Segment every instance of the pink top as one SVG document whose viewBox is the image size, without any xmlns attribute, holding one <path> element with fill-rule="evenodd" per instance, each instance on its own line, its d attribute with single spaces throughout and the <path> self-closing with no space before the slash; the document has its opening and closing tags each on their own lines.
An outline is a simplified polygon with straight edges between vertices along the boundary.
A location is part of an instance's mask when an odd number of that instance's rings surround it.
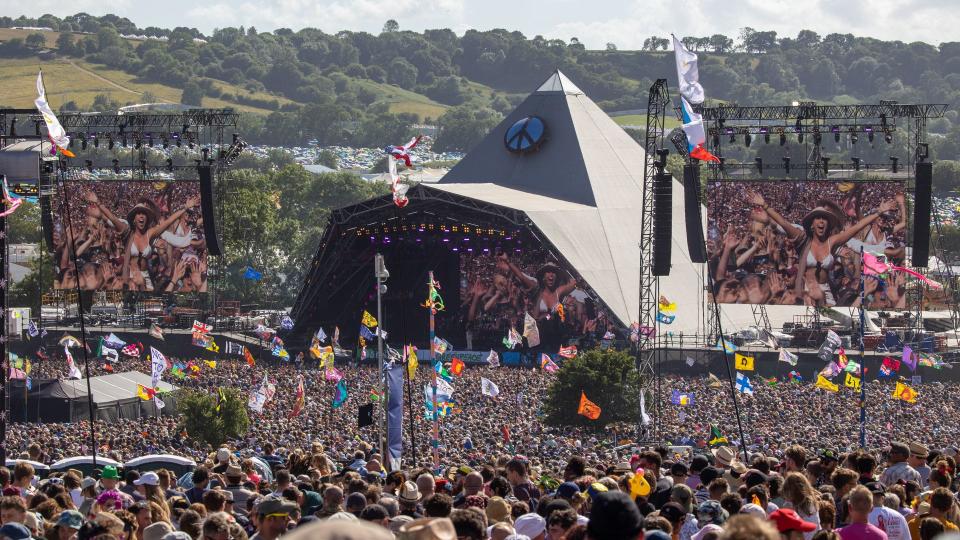
<svg viewBox="0 0 960 540">
<path fill-rule="evenodd" d="M 855 523 L 846 526 L 838 530 L 839 535 L 842 540 L 888 540 L 888 536 L 884 531 L 873 525 L 868 523 Z"/>
</svg>

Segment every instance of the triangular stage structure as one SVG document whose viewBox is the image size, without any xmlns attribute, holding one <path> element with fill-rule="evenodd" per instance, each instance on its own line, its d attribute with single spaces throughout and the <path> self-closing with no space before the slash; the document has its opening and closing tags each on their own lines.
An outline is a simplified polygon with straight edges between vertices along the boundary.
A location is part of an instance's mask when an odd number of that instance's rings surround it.
<svg viewBox="0 0 960 540">
<path fill-rule="evenodd" d="M 639 319 L 640 237 L 643 187 L 644 149 L 559 70 L 551 75 L 436 184 L 414 186 L 409 193 L 411 204 L 404 210 L 416 210 L 418 202 L 444 195 L 519 213 L 526 218 L 560 262 L 573 269 L 624 328 Z M 694 333 L 704 330 L 704 265 L 692 263 L 686 246 L 683 189 L 681 181 L 674 180 L 672 215 L 672 274 L 660 278 L 660 292 L 680 307 L 675 323 L 663 331 Z M 726 334 L 755 324 L 750 305 L 723 306 L 723 323 Z M 507 147 L 516 126 L 529 122 L 536 117 L 543 129 L 537 129 L 528 151 L 518 152 Z M 309 278 L 294 307 L 294 314 L 308 314 L 310 304 L 323 299 L 308 292 L 313 278 Z M 333 213 L 331 220 L 358 216 L 359 205 Z M 383 197 L 380 208 L 365 202 L 362 211 L 368 214 L 390 207 L 390 197 Z M 325 267 L 322 248 L 314 261 L 314 269 Z M 321 246 L 333 239 L 330 229 Z"/>
</svg>

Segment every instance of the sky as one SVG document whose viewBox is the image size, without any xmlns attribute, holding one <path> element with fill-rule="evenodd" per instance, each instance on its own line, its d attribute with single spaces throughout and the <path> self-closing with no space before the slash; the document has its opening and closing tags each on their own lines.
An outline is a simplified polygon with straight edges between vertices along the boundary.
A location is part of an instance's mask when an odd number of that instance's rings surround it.
<svg viewBox="0 0 960 540">
<path fill-rule="evenodd" d="M 129 18 L 141 28 L 149 26 L 167 27 L 186 26 L 208 33 L 217 27 L 254 26 L 260 31 L 289 28 L 315 27 L 329 33 L 345 30 L 379 33 L 386 19 L 396 19 L 402 29 L 420 31 L 429 28 L 449 28 L 462 35 L 468 29 L 504 28 L 523 32 L 528 38 L 536 35 L 567 40 L 575 36 L 591 50 L 612 43 L 621 49 L 639 49 L 648 36 L 703 36 L 719 33 L 735 38 L 742 27 L 777 31 L 779 36 L 795 36 L 800 29 L 810 29 L 822 35 L 838 32 L 889 40 L 923 41 L 936 45 L 945 41 L 960 41 L 960 11 L 950 6 L 960 0 L 733 0 L 679 0 L 656 2 L 649 0 L 215 0 L 165 0 L 161 3 L 138 0 L 31 0 L 0 0 L 0 13 L 15 17 L 21 14 L 36 17 L 45 13 L 62 16 L 83 11 L 95 15 L 111 13 Z"/>
</svg>

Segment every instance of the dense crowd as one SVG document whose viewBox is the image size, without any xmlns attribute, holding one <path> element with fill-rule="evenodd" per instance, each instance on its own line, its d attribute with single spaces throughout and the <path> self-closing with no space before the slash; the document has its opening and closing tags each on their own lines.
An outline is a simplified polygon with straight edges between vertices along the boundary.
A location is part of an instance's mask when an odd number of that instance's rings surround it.
<svg viewBox="0 0 960 540">
<path fill-rule="evenodd" d="M 857 540 L 862 539 L 931 540 L 944 531 L 960 532 L 956 472 L 958 430 L 955 383 L 923 383 L 915 405 L 893 399 L 886 384 L 868 383 L 868 451 L 857 450 L 857 395 L 851 391 L 827 392 L 802 383 L 757 384 L 753 396 L 738 395 L 748 444 L 741 446 L 728 388 L 701 377 L 664 376 L 660 391 L 676 389 L 693 396 L 689 407 L 663 403 L 661 434 L 678 446 L 622 447 L 615 432 L 548 428 L 539 420 L 542 402 L 553 375 L 537 369 L 470 367 L 454 380 L 456 407 L 441 421 L 440 468 L 433 468 L 421 395 L 413 393 L 419 463 L 405 453 L 403 470 L 386 473 L 373 428 L 355 429 L 358 406 L 371 400 L 375 370 L 342 366 L 351 393 L 344 408 L 331 409 L 331 387 L 320 370 L 300 369 L 290 364 L 250 367 L 244 361 L 220 359 L 216 366 L 178 384 L 212 390 L 218 386 L 251 387 L 266 373 L 279 387 L 275 398 L 252 421 L 247 435 L 217 448 L 198 444 L 169 416 L 97 425 L 101 449 L 120 462 L 142 454 L 164 452 L 192 456 L 199 464 L 183 482 L 170 471 L 100 469 L 88 475 L 74 469 L 40 478 L 26 461 L 0 470 L 0 538 L 64 540 L 273 540 L 277 538 L 531 540 L 619 539 L 736 540 Z M 87 424 L 14 424 L 8 429 L 8 447 L 23 451 L 21 458 L 44 462 L 86 451 Z M 305 376 L 307 407 L 301 415 L 289 419 L 297 370 Z M 481 376 L 500 387 L 496 400 L 481 395 Z M 124 359 L 111 366 L 115 371 L 142 368 L 143 360 Z M 729 441 L 707 446 L 710 425 L 716 425 Z M 272 467 L 272 479 L 253 465 L 255 457 Z M 422 388 L 428 371 L 421 369 L 411 387 Z M 36 373 L 54 373 L 41 361 Z"/>
<path fill-rule="evenodd" d="M 711 186 L 710 199 L 732 203 L 710 205 L 708 250 L 717 299 L 726 303 L 764 303 L 794 305 L 855 306 L 860 302 L 861 251 L 883 257 L 900 265 L 905 257 L 904 237 L 907 221 L 907 208 L 901 185 L 896 183 L 813 182 L 800 189 L 793 182 L 723 182 Z M 906 276 L 897 272 L 888 281 L 869 275 L 864 287 L 866 304 L 875 309 L 904 308 Z"/>
</svg>

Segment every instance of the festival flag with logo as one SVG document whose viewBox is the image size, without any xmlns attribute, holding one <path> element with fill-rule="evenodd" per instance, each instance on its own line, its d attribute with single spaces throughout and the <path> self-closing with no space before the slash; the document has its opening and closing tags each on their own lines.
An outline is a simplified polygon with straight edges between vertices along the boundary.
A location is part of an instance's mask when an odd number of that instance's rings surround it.
<svg viewBox="0 0 960 540">
<path fill-rule="evenodd" d="M 508 335 L 503 340 L 504 345 L 509 349 L 513 349 L 517 346 L 522 343 L 522 338 L 518 331 L 511 327 L 508 331 Z"/>
<path fill-rule="evenodd" d="M 196 320 L 194 320 L 192 328 L 192 333 L 201 333 L 205 334 L 212 331 L 212 325 L 206 324 Z"/>
<path fill-rule="evenodd" d="M 530 347 L 537 347 L 540 343 L 540 337 L 538 327 L 536 321 L 529 313 L 524 313 L 524 326 L 523 335 L 527 340 L 527 345 Z"/>
<path fill-rule="evenodd" d="M 332 365 L 328 365 L 325 369 L 325 380 L 328 382 L 338 383 L 342 380 L 344 376 L 342 372 L 341 372 Z"/>
<path fill-rule="evenodd" d="M 818 352 L 818 356 L 825 362 L 831 361 L 842 343 L 841 337 L 832 330 L 828 330 L 824 340 Z"/>
<path fill-rule="evenodd" d="M 670 400 L 672 404 L 680 406 L 692 406 L 694 403 L 694 398 L 693 394 L 682 392 L 678 390 L 673 390 L 671 396 Z"/>
<path fill-rule="evenodd" d="M 348 392 L 347 385 L 345 380 L 340 380 L 337 384 L 334 390 L 334 397 L 332 403 L 332 407 L 335 409 L 339 408 L 343 406 L 347 400 L 349 395 Z"/>
<path fill-rule="evenodd" d="M 375 317 L 373 317 L 368 311 L 364 310 L 362 315 L 361 324 L 369 328 L 372 328 L 378 326 L 378 322 Z"/>
<path fill-rule="evenodd" d="M 28 334 L 31 338 L 39 335 L 39 331 L 37 326 L 36 325 L 33 320 L 30 320 L 28 324 Z"/>
<path fill-rule="evenodd" d="M 433 350 L 435 354 L 444 354 L 447 350 L 449 346 L 448 342 L 436 335 L 433 340 Z"/>
<path fill-rule="evenodd" d="M 549 373 L 554 373 L 559 370 L 559 366 L 545 353 L 541 353 L 541 368 L 545 371 Z"/>
<path fill-rule="evenodd" d="M 673 323 L 676 317 L 675 315 L 669 315 L 662 312 L 658 311 L 656 315 L 656 320 L 661 323 L 669 325 Z"/>
<path fill-rule="evenodd" d="M 488 355 L 487 360 L 488 365 L 495 368 L 500 366 L 500 361 L 498 353 L 492 349 Z"/>
<path fill-rule="evenodd" d="M 461 359 L 454 357 L 451 362 L 450 371 L 452 375 L 457 376 L 461 376 L 465 368 L 465 363 Z"/>
<path fill-rule="evenodd" d="M 833 383 L 826 378 L 821 374 L 817 376 L 817 379 L 815 385 L 816 388 L 820 388 L 832 392 L 839 392 L 839 387 L 837 384 Z"/>
<path fill-rule="evenodd" d="M 564 347 L 560 347 L 558 354 L 563 358 L 570 359 L 576 357 L 578 350 L 575 345 L 572 345 Z"/>
<path fill-rule="evenodd" d="M 154 338 L 161 340 L 165 340 L 163 330 L 160 326 L 155 323 L 152 323 L 149 331 L 149 335 Z"/>
<path fill-rule="evenodd" d="M 845 377 L 844 385 L 855 390 L 859 391 L 861 387 L 861 379 L 852 375 L 852 374 L 848 372 Z"/>
<path fill-rule="evenodd" d="M 205 349 L 215 353 L 219 353 L 220 349 L 219 345 L 211 338 L 210 342 L 205 348 Z"/>
<path fill-rule="evenodd" d="M 118 352 L 114 349 L 106 346 L 103 338 L 101 337 L 98 341 L 98 345 L 97 350 L 95 356 L 106 358 L 108 362 L 116 362 L 119 360 L 119 356 Z"/>
<path fill-rule="evenodd" d="M 798 362 L 798 356 L 785 349 L 780 349 L 778 360 L 789 364 L 792 366 L 796 366 Z"/>
<path fill-rule="evenodd" d="M 272 351 L 272 355 L 276 357 L 280 358 L 286 361 L 289 361 L 289 354 L 287 350 L 283 346 L 278 344 L 273 347 Z"/>
<path fill-rule="evenodd" d="M 754 363 L 755 359 L 751 356 L 742 355 L 739 353 L 735 353 L 735 369 L 743 371 L 754 371 Z"/>
<path fill-rule="evenodd" d="M 738 371 L 736 377 L 735 385 L 738 391 L 745 394 L 752 395 L 754 392 L 753 386 L 748 376 Z"/>
<path fill-rule="evenodd" d="M 481 377 L 481 390 L 483 395 L 493 398 L 497 398 L 499 394 L 499 389 L 497 385 L 485 377 Z"/>
<path fill-rule="evenodd" d="M 711 424 L 710 429 L 709 435 L 707 441 L 708 446 L 712 448 L 713 447 L 729 444 L 728 438 L 722 434 L 719 428 L 715 425 Z"/>
<path fill-rule="evenodd" d="M 909 386 L 899 381 L 898 382 L 892 396 L 909 403 L 915 403 L 918 396 L 918 392 Z"/>
<path fill-rule="evenodd" d="M 913 351 L 909 345 L 904 345 L 902 357 L 901 364 L 909 367 L 912 372 L 916 370 L 917 367 L 918 357 Z"/>
<path fill-rule="evenodd" d="M 861 369 L 861 365 L 857 362 L 852 360 L 848 360 L 848 361 L 843 370 L 848 373 L 860 374 Z"/>
<path fill-rule="evenodd" d="M 658 300 L 658 310 L 665 313 L 671 314 L 675 312 L 677 308 L 677 304 L 668 300 L 664 295 L 661 295 Z"/>
<path fill-rule="evenodd" d="M 601 413 L 601 408 L 587 398 L 584 392 L 582 391 L 577 413 L 591 420 L 597 420 Z"/>
<path fill-rule="evenodd" d="M 73 357 L 69 350 L 65 345 L 64 350 L 66 357 L 68 372 L 68 379 L 82 379 L 82 373 L 76 365 Z"/>
<path fill-rule="evenodd" d="M 72 158 L 76 157 L 74 153 L 69 150 L 70 139 L 46 99 L 45 86 L 43 80 L 42 71 L 39 71 L 36 84 L 38 96 L 34 101 L 36 107 L 40 113 L 47 128 L 47 135 L 54 147 L 50 153 L 54 155 L 58 149 L 66 157 Z"/>
<path fill-rule="evenodd" d="M 826 378 L 830 379 L 842 372 L 842 370 L 839 365 L 835 362 L 832 361 L 820 371 L 818 375 Z"/>
<path fill-rule="evenodd" d="M 235 342 L 227 341 L 225 348 L 225 354 L 230 355 L 235 355 L 242 356 L 244 348 L 241 344 Z"/>
<path fill-rule="evenodd" d="M 294 326 L 294 322 L 292 318 L 288 315 L 284 314 L 281 319 L 280 324 L 281 329 L 286 330 L 284 331 L 289 331 L 293 330 Z"/>
<path fill-rule="evenodd" d="M 840 347 L 837 352 L 838 357 L 837 362 L 841 369 L 845 369 L 849 361 L 844 348 Z"/>
<path fill-rule="evenodd" d="M 253 367 L 255 366 L 255 362 L 254 358 L 247 347 L 243 346 L 243 355 L 249 367 Z"/>
<path fill-rule="evenodd" d="M 213 342 L 213 336 L 208 334 L 200 333 L 193 333 L 191 341 L 194 346 L 195 346 L 207 349 Z"/>
<path fill-rule="evenodd" d="M 298 378 L 297 386 L 294 404 L 292 409 L 287 418 L 293 418 L 301 414 L 305 407 L 305 394 L 303 377 L 301 374 Z"/>
</svg>

